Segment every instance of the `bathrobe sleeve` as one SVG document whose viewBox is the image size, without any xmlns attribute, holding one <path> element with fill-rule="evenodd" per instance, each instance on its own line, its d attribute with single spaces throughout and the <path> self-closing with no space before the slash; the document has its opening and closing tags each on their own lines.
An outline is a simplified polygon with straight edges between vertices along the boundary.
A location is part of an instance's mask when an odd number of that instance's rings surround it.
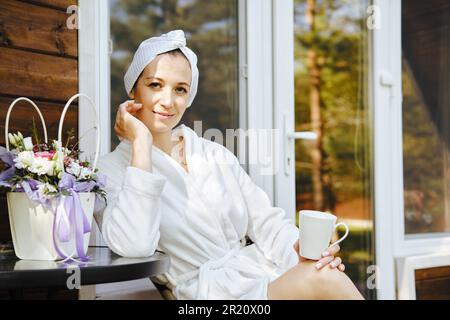
<svg viewBox="0 0 450 320">
<path fill-rule="evenodd" d="M 96 218 L 99 223 L 101 232 L 106 243 L 111 250 L 120 256 L 129 257 L 144 257 L 152 255 L 157 248 L 160 235 L 159 229 L 161 216 L 160 207 L 160 196 L 165 183 L 165 178 L 156 174 L 148 172 L 132 166 L 126 166 L 124 174 L 118 174 L 122 169 L 113 163 L 108 163 L 104 161 L 99 166 L 101 172 L 107 176 L 107 183 L 106 187 L 107 197 L 107 205 L 100 209 L 96 209 Z"/>
<path fill-rule="evenodd" d="M 248 211 L 248 227 L 247 234 L 250 238 L 269 260 L 273 261 L 280 268 L 285 271 L 299 263 L 298 256 L 294 248 L 295 243 L 299 237 L 299 230 L 295 225 L 293 220 L 288 217 L 285 211 L 281 208 L 272 206 L 270 200 L 265 191 L 255 184 L 241 166 L 238 160 L 234 154 L 229 151 L 229 155 L 227 157 L 232 159 L 232 168 L 235 176 L 238 180 Z"/>
</svg>

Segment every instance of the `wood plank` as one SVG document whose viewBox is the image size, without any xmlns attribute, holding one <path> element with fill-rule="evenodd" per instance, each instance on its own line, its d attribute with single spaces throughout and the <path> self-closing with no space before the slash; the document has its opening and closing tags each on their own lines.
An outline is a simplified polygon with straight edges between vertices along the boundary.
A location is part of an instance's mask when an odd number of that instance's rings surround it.
<svg viewBox="0 0 450 320">
<path fill-rule="evenodd" d="M 77 0 L 20 0 L 23 2 L 31 3 L 42 6 L 45 6 L 65 11 L 71 5 L 75 5 L 77 4 Z"/>
<path fill-rule="evenodd" d="M 67 101 L 70 97 L 78 92 L 78 64 L 76 60 L 13 49 L 4 47 L 0 47 L 0 95 L 26 96 L 30 98 L 46 100 Z"/>
<path fill-rule="evenodd" d="M 9 127 L 9 131 L 14 133 L 18 131 L 22 132 L 24 136 L 31 136 L 32 122 L 33 117 L 34 117 L 39 136 L 43 141 L 43 132 L 39 116 L 31 104 L 24 101 L 20 101 L 15 106 L 11 114 Z M 41 111 L 44 117 L 46 123 L 49 139 L 57 139 L 57 134 L 60 118 L 64 105 L 63 103 L 59 104 L 39 101 L 40 100 L 34 100 Z M 63 136 L 63 142 L 64 144 L 68 136 L 65 134 L 67 130 L 73 128 L 77 137 L 78 133 L 78 107 L 74 102 L 68 110 L 64 121 Z M 6 114 L 9 106 L 14 99 L 12 98 L 0 97 L 0 145 L 4 145 L 5 143 L 4 131 Z"/>
<path fill-rule="evenodd" d="M 444 266 L 442 267 L 438 267 L 423 269 L 419 269 L 415 271 L 415 277 L 416 281 L 426 280 L 434 278 L 450 278 L 450 266 Z"/>
<path fill-rule="evenodd" d="M 67 13 L 61 11 L 12 0 L 2 0 L 0 3 L 0 43 L 5 46 L 12 47 L 17 47 L 41 51 L 57 55 L 77 57 L 77 29 L 69 30 L 65 24 L 69 16 Z"/>
</svg>

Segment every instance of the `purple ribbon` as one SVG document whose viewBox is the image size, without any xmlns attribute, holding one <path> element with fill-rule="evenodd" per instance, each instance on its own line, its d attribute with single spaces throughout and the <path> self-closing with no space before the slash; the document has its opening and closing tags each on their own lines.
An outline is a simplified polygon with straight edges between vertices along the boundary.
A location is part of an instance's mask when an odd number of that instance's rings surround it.
<svg viewBox="0 0 450 320">
<path fill-rule="evenodd" d="M 0 174 L 0 186 L 11 187 L 12 187 L 12 185 L 8 180 L 12 178 L 14 175 L 16 170 L 14 162 L 15 155 L 7 150 L 6 148 L 0 146 L 0 160 L 5 163 L 8 167 L 3 171 Z"/>
<path fill-rule="evenodd" d="M 68 242 L 70 239 L 70 227 L 71 225 L 75 226 L 75 240 L 76 250 L 81 261 L 88 261 L 89 257 L 84 254 L 84 235 L 92 230 L 82 207 L 80 198 L 78 194 L 80 192 L 89 192 L 98 184 L 94 181 L 77 182 L 74 176 L 66 173 L 63 173 L 61 180 L 59 183 L 59 189 L 67 191 L 70 195 L 60 197 L 58 205 L 56 209 L 55 217 L 53 227 L 53 241 L 55 249 L 60 257 L 64 259 L 69 259 L 70 257 L 63 253 L 59 247 L 57 241 L 58 238 L 61 242 Z"/>
<path fill-rule="evenodd" d="M 71 258 L 65 254 L 59 247 L 57 241 L 57 237 L 62 242 L 70 242 L 70 227 L 72 224 L 75 228 L 75 240 L 76 250 L 81 261 L 88 261 L 89 257 L 84 254 L 84 234 L 85 234 L 91 231 L 90 224 L 86 216 L 82 207 L 78 192 L 73 189 L 69 189 L 70 195 L 60 197 L 58 206 L 56 212 L 53 227 L 53 243 L 56 251 L 61 258 L 66 259 Z"/>
</svg>

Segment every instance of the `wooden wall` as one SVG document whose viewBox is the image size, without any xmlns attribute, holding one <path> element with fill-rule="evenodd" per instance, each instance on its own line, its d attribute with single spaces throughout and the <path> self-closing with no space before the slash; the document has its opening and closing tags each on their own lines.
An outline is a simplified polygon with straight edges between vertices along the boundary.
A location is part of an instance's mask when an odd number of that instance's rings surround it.
<svg viewBox="0 0 450 320">
<path fill-rule="evenodd" d="M 78 48 L 77 39 L 78 35 L 76 29 L 68 30 L 66 22 L 70 15 L 66 11 L 70 5 L 77 4 L 77 0 L 36 0 L 32 1 L 6 0 L 0 0 L 0 145 L 4 145 L 4 129 L 6 112 L 11 102 L 17 97 L 24 96 L 33 100 L 43 112 L 47 125 L 49 137 L 56 138 L 59 119 L 63 106 L 72 95 L 78 92 Z M 15 132 L 19 130 L 28 136 L 31 132 L 33 116 L 41 133 L 40 120 L 31 105 L 21 102 L 14 109 L 11 115 L 10 131 Z M 11 239 L 4 190 L 0 194 L 0 242 Z M 65 120 L 65 129 L 73 128 L 78 132 L 78 111 L 76 104 L 70 108 Z"/>
</svg>

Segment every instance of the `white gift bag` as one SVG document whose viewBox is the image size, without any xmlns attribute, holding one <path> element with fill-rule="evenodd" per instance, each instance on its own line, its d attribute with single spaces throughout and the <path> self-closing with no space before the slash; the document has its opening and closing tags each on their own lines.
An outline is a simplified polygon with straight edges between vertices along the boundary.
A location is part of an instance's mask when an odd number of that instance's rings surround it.
<svg viewBox="0 0 450 320">
<path fill-rule="evenodd" d="M 70 225 L 70 232 L 68 241 L 61 241 L 55 232 L 54 228 L 56 208 L 59 201 L 59 197 L 52 200 L 53 202 L 52 208 L 48 208 L 38 202 L 29 199 L 25 192 L 7 192 L 7 199 L 10 227 L 15 253 L 18 258 L 26 260 L 54 260 L 75 258 L 79 257 L 77 249 L 77 237 L 75 227 L 72 221 L 66 220 Z M 94 172 L 96 167 L 99 151 L 100 136 L 99 119 L 95 105 L 89 97 L 83 94 L 77 94 L 70 98 L 66 104 L 60 119 L 58 135 L 59 152 L 62 152 L 62 128 L 65 115 L 70 104 L 77 98 L 83 96 L 89 101 L 96 115 L 97 143 L 95 158 L 93 166 Z M 91 227 L 95 201 L 95 192 L 79 192 L 78 196 L 87 222 Z M 44 131 L 44 139 L 47 144 L 47 133 L 44 119 L 38 107 L 30 100 L 24 97 L 16 99 L 10 106 L 6 117 L 5 134 L 6 148 L 9 152 L 8 130 L 10 114 L 15 104 L 20 101 L 24 100 L 32 104 L 40 116 Z M 83 255 L 86 255 L 91 232 L 86 232 L 78 240 L 82 240 L 82 245 Z M 58 251 L 62 252 L 63 256 L 58 255 Z M 62 165 L 62 170 L 64 173 L 64 165 Z M 63 156 L 59 158 L 63 162 Z M 55 242 L 59 249 L 55 248 Z"/>
<path fill-rule="evenodd" d="M 61 258 L 55 249 L 53 242 L 53 226 L 55 215 L 53 211 L 46 208 L 40 203 L 30 200 L 24 192 L 7 192 L 7 199 L 9 214 L 10 226 L 15 253 L 18 258 L 28 260 L 56 260 Z M 89 222 L 91 223 L 93 214 L 95 199 L 95 193 L 81 193 L 79 194 L 83 210 Z M 71 235 L 69 242 L 58 242 L 60 249 L 68 256 L 73 253 L 73 257 L 78 257 L 75 247 L 75 236 Z M 84 254 L 86 254 L 88 248 L 90 233 L 85 233 L 83 237 Z"/>
</svg>

